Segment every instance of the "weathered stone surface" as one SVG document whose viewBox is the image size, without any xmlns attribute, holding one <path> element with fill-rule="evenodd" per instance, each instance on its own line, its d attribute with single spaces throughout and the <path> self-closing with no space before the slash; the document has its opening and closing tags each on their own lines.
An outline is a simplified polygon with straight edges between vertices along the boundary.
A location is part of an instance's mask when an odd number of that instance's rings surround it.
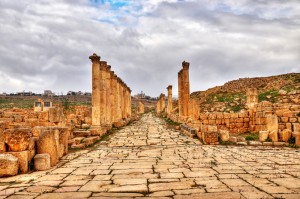
<svg viewBox="0 0 300 199">
<path fill-rule="evenodd" d="M 278 133 L 276 131 L 272 131 L 269 133 L 269 137 L 272 141 L 273 142 L 278 142 Z"/>
<path fill-rule="evenodd" d="M 31 155 L 27 152 L 29 151 L 24 151 L 20 152 L 7 152 L 7 153 L 12 155 L 16 157 L 18 159 L 19 169 L 22 174 L 23 174 L 27 173 L 29 168 L 28 169 L 29 159 L 29 155 Z"/>
<path fill-rule="evenodd" d="M 13 176 L 18 174 L 19 165 L 18 162 L 18 158 L 10 154 L 0 154 L 0 177 L 9 176 Z"/>
<path fill-rule="evenodd" d="M 225 130 L 221 130 L 219 131 L 221 139 L 223 142 L 230 140 L 229 139 L 229 131 Z"/>
<path fill-rule="evenodd" d="M 266 119 L 267 130 L 270 132 L 269 135 L 270 138 L 273 142 L 278 141 L 278 119 L 277 115 L 268 115 Z"/>
<path fill-rule="evenodd" d="M 5 143 L 5 139 L 4 134 L 2 129 L 0 127 L 0 153 L 2 153 L 6 151 Z"/>
<path fill-rule="evenodd" d="M 4 131 L 5 141 L 9 147 L 9 150 L 15 152 L 27 150 L 30 142 L 30 138 L 32 137 L 32 134 L 30 129 L 8 129 Z"/>
<path fill-rule="evenodd" d="M 259 141 L 264 142 L 266 141 L 269 135 L 269 132 L 267 131 L 260 131 L 259 134 Z"/>
<path fill-rule="evenodd" d="M 47 170 L 51 168 L 50 159 L 50 155 L 48 154 L 38 154 L 34 156 L 34 166 L 35 170 L 42 171 Z"/>
<path fill-rule="evenodd" d="M 285 129 L 280 133 L 281 135 L 281 137 L 282 141 L 287 142 L 288 142 L 292 135 L 292 131 L 289 129 Z"/>
<path fill-rule="evenodd" d="M 58 140 L 59 138 L 54 134 L 56 134 L 55 131 L 48 130 L 41 133 L 38 141 L 37 142 L 37 153 L 40 154 L 49 154 L 50 156 L 50 160 L 51 166 L 55 166 L 58 162 Z"/>
</svg>

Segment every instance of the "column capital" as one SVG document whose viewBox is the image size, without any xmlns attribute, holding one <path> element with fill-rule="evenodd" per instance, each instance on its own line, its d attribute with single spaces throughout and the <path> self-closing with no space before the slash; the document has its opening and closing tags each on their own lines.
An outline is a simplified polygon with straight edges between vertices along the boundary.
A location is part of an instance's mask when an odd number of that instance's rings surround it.
<svg viewBox="0 0 300 199">
<path fill-rule="evenodd" d="M 168 89 L 172 89 L 172 85 L 170 85 L 166 88 Z"/>
<path fill-rule="evenodd" d="M 106 70 L 107 62 L 105 61 L 100 61 L 100 70 Z"/>
<path fill-rule="evenodd" d="M 183 61 L 182 64 L 183 69 L 189 69 L 189 67 L 190 63 L 185 61 Z"/>
<path fill-rule="evenodd" d="M 111 70 L 111 65 L 107 65 L 106 70 L 109 71 Z"/>
<path fill-rule="evenodd" d="M 89 56 L 89 59 L 93 62 L 91 63 L 95 63 L 100 62 L 100 58 L 102 58 L 95 53 L 92 54 L 94 55 Z"/>
<path fill-rule="evenodd" d="M 183 69 L 182 69 L 178 72 L 178 76 L 180 76 L 182 73 Z"/>
</svg>

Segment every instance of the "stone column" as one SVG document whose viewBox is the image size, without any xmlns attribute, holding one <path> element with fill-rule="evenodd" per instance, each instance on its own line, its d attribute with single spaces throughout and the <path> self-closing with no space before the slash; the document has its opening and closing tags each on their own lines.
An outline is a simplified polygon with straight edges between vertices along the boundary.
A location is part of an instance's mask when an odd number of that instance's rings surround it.
<svg viewBox="0 0 300 199">
<path fill-rule="evenodd" d="M 184 61 L 182 64 L 183 69 L 182 72 L 182 101 L 183 117 L 186 118 L 188 117 L 189 110 L 188 112 L 189 107 L 190 91 L 189 74 L 189 63 Z"/>
<path fill-rule="evenodd" d="M 129 111 L 129 118 L 131 118 L 132 114 L 132 104 L 131 93 L 132 91 L 129 87 L 128 89 L 129 97 L 128 95 L 129 99 L 129 103 L 128 105 Z"/>
<path fill-rule="evenodd" d="M 144 112 L 144 105 L 140 100 L 138 103 L 138 112 L 139 114 L 143 114 Z"/>
<path fill-rule="evenodd" d="M 106 110 L 107 125 L 110 126 L 111 126 L 112 123 L 111 118 L 111 99 L 110 101 L 111 95 L 111 66 L 109 65 L 107 65 L 106 70 L 106 90 L 107 88 L 106 93 L 106 104 L 107 112 Z"/>
<path fill-rule="evenodd" d="M 183 115 L 183 113 L 182 100 L 183 100 L 182 95 L 182 71 L 181 69 L 178 73 L 178 103 L 179 117 L 180 119 Z"/>
<path fill-rule="evenodd" d="M 163 112 L 165 109 L 165 95 L 163 94 L 161 94 L 161 95 L 160 99 L 161 97 L 160 101 L 161 105 L 160 104 L 161 110 L 160 112 Z"/>
<path fill-rule="evenodd" d="M 116 84 L 116 76 L 114 75 L 114 71 L 112 71 L 110 72 L 111 80 L 111 92 L 110 96 L 111 108 L 111 123 L 115 122 L 116 116 L 116 106 L 117 104 L 115 99 L 116 97 L 116 91 L 117 93 Z"/>
<path fill-rule="evenodd" d="M 125 119 L 125 107 L 124 92 L 125 92 L 124 89 L 125 91 L 124 87 L 124 83 L 121 79 L 121 113 L 122 119 Z"/>
<path fill-rule="evenodd" d="M 122 119 L 122 89 L 121 80 L 118 76 L 117 81 L 117 86 L 118 96 L 117 111 L 117 121 L 123 120 Z"/>
<path fill-rule="evenodd" d="M 100 56 L 99 56 L 94 53 L 93 55 L 88 58 L 92 61 L 92 125 L 95 126 L 101 126 L 101 121 L 100 117 L 101 115 L 100 98 L 100 91 L 101 93 L 100 86 L 101 79 L 100 68 Z"/>
<path fill-rule="evenodd" d="M 167 113 L 168 115 L 171 114 L 173 108 L 172 105 L 172 85 L 170 85 L 167 87 L 168 93 L 168 100 L 167 109 Z"/>
<path fill-rule="evenodd" d="M 101 90 L 100 95 L 100 100 L 101 114 L 100 116 L 101 120 L 101 124 L 102 126 L 106 126 L 107 124 L 107 89 L 106 78 L 106 74 L 107 62 L 103 61 L 100 61 L 100 71 L 101 75 L 100 90 Z"/>
</svg>

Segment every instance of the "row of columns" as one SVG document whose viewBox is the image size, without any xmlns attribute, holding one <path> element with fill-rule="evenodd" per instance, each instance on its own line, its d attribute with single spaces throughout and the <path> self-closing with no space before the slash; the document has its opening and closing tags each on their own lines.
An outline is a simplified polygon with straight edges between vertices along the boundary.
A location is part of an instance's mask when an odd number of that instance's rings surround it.
<svg viewBox="0 0 300 199">
<path fill-rule="evenodd" d="M 120 121 L 125 120 L 131 117 L 131 89 L 111 70 L 111 66 L 105 61 L 100 61 L 100 57 L 95 53 L 89 57 L 92 63 L 92 125 L 95 127 L 106 127 L 111 128 L 112 124 Z"/>
</svg>

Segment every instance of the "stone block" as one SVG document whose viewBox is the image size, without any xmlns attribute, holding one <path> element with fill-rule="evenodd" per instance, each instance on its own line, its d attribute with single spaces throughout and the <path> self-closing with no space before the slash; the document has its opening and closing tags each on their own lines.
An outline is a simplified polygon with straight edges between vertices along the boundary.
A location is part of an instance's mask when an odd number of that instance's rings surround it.
<svg viewBox="0 0 300 199">
<path fill-rule="evenodd" d="M 21 128 L 19 129 L 8 129 L 4 131 L 5 142 L 9 147 L 9 151 L 13 151 L 15 152 L 27 150 L 29 146 L 30 140 L 30 139 L 32 136 L 31 130 L 26 128 Z"/>
<path fill-rule="evenodd" d="M 287 142 L 288 142 L 292 135 L 292 131 L 289 129 L 284 129 L 284 130 L 280 132 L 281 137 L 280 135 L 282 141 Z"/>
<path fill-rule="evenodd" d="M 50 159 L 50 155 L 48 154 L 38 154 L 34 156 L 34 166 L 35 170 L 40 171 L 42 171 L 47 170 L 51 168 Z"/>
<path fill-rule="evenodd" d="M 217 144 L 218 142 L 218 133 L 216 132 L 205 132 L 207 133 L 203 133 L 202 138 L 203 142 L 206 144 Z"/>
<path fill-rule="evenodd" d="M 220 130 L 220 132 L 219 132 L 221 140 L 224 142 L 229 140 L 229 131 L 227 130 Z"/>
<path fill-rule="evenodd" d="M 31 128 L 32 128 L 39 125 L 39 120 L 35 118 L 27 118 L 29 119 L 25 119 L 25 125 L 30 127 Z"/>
<path fill-rule="evenodd" d="M 89 131 L 74 131 L 73 134 L 74 137 L 86 137 L 91 136 L 91 132 Z"/>
<path fill-rule="evenodd" d="M 272 141 L 273 142 L 278 142 L 278 133 L 276 131 L 272 131 L 269 133 L 269 137 Z"/>
<path fill-rule="evenodd" d="M 260 146 L 263 144 L 259 141 L 249 141 L 249 145 L 254 146 Z"/>
<path fill-rule="evenodd" d="M 50 155 L 50 164 L 51 166 L 55 166 L 58 162 L 58 143 L 59 143 L 58 139 L 60 139 L 54 134 L 56 134 L 55 131 L 51 130 L 53 131 L 48 130 L 41 133 L 39 138 L 37 142 L 37 153 L 40 154 L 44 154 L 46 153 Z"/>
<path fill-rule="evenodd" d="M 246 141 L 244 137 L 237 137 L 237 142 L 245 142 Z"/>
<path fill-rule="evenodd" d="M 21 152 L 7 152 L 7 154 L 10 154 L 14 156 L 18 159 L 18 163 L 19 167 L 21 173 L 24 174 L 28 172 L 28 162 L 29 164 L 28 155 L 28 151 L 23 151 Z"/>
<path fill-rule="evenodd" d="M 13 176 L 18 174 L 19 165 L 18 162 L 18 158 L 10 154 L 0 154 L 0 177 Z"/>
<path fill-rule="evenodd" d="M 83 141 L 83 143 L 87 146 L 94 144 L 95 142 L 99 140 L 99 136 L 95 136 L 93 137 L 85 138 Z"/>
<path fill-rule="evenodd" d="M 60 122 L 61 118 L 63 115 L 63 110 L 60 108 L 51 107 L 50 109 L 49 107 L 49 120 L 50 122 L 54 122 L 55 123 Z"/>
<path fill-rule="evenodd" d="M 300 133 L 300 123 L 294 123 L 293 126 L 293 132 Z"/>
<path fill-rule="evenodd" d="M 261 142 L 265 142 L 267 139 L 269 135 L 269 131 L 260 131 L 259 134 L 259 139 Z"/>
<path fill-rule="evenodd" d="M 288 143 L 284 142 L 273 142 L 274 147 L 275 146 L 282 147 L 288 146 Z"/>
<path fill-rule="evenodd" d="M 237 138 L 235 137 L 230 136 L 229 141 L 235 143 L 237 143 Z"/>
<path fill-rule="evenodd" d="M 237 145 L 241 145 L 245 146 L 248 145 L 247 142 L 237 142 Z"/>
<path fill-rule="evenodd" d="M 41 121 L 49 121 L 49 112 L 47 111 L 41 111 L 39 112 L 38 113 L 38 119 Z"/>
<path fill-rule="evenodd" d="M 217 130 L 218 130 L 216 125 L 207 125 L 207 132 L 211 133 L 212 132 L 217 132 Z"/>
</svg>

